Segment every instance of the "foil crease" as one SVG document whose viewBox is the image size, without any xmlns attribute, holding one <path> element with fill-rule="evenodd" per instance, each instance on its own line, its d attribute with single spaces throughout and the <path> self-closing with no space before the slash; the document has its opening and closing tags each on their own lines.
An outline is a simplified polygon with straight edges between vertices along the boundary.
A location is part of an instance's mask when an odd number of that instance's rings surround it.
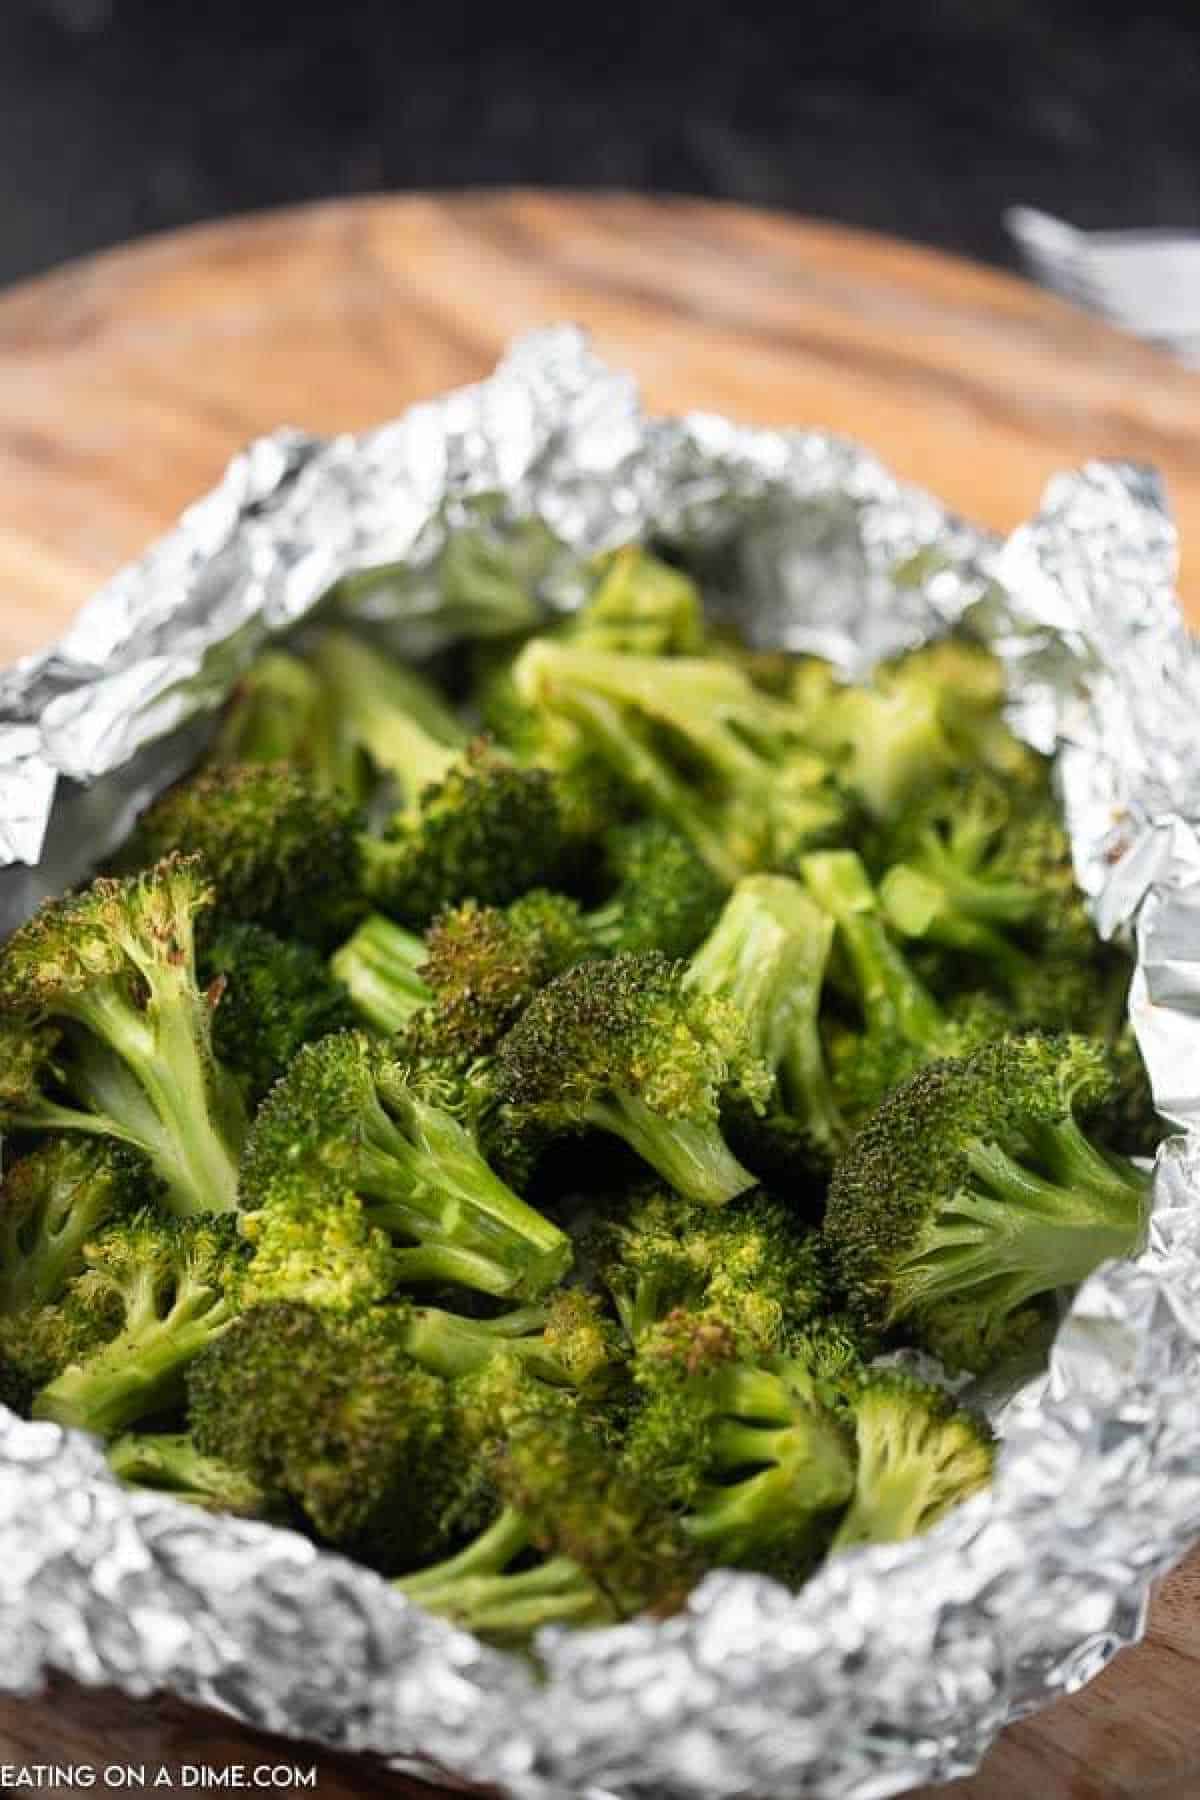
<svg viewBox="0 0 1200 1800">
<path fill-rule="evenodd" d="M 966 617 L 1005 657 L 1015 728 L 1055 758 L 1079 876 L 1101 930 L 1136 938 L 1131 1013 L 1163 1113 L 1181 1130 L 1158 1153 L 1147 1244 L 1136 1260 L 1102 1267 L 1066 1311 L 1047 1371 L 1006 1403 L 996 1484 L 919 1541 L 841 1555 L 797 1595 L 751 1574 L 711 1574 L 678 1618 L 540 1640 L 541 1673 L 420 1612 L 373 1575 L 286 1532 L 119 1488 L 90 1439 L 0 1412 L 0 1690 L 34 1692 L 51 1670 L 139 1695 L 166 1688 L 255 1724 L 535 1800 L 680 1800 L 769 1793 L 869 1800 L 972 1769 L 1004 1723 L 1082 1684 L 1141 1630 L 1149 1585 L 1200 1533 L 1200 757 L 1193 747 L 1200 668 L 1173 594 L 1176 542 L 1160 485 L 1150 471 L 1099 463 L 1053 481 L 1038 516 L 1001 545 L 894 478 L 862 449 L 815 431 L 758 431 L 712 416 L 648 419 L 628 378 L 601 365 L 579 333 L 563 327 L 519 341 L 494 375 L 363 437 L 320 440 L 285 431 L 250 447 L 168 536 L 97 595 L 59 645 L 0 675 L 0 916 L 10 925 L 117 841 L 136 809 L 195 755 L 214 709 L 261 642 L 301 621 L 350 572 L 359 620 L 414 655 L 437 647 L 428 572 L 449 527 L 495 495 L 515 517 L 539 513 L 573 546 L 595 548 L 643 536 L 686 550 L 703 571 L 708 599 L 765 643 L 821 652 L 851 674 Z"/>
</svg>

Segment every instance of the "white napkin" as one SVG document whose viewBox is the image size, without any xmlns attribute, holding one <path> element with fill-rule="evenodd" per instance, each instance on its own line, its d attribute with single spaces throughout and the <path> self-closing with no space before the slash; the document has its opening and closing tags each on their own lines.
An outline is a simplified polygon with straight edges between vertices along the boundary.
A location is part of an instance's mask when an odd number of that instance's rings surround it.
<svg viewBox="0 0 1200 1800">
<path fill-rule="evenodd" d="M 1112 323 L 1154 343 L 1194 366 L 1200 366 L 1200 235 L 1157 230 L 1085 232 L 1029 207 L 1012 207 L 1004 218 L 1033 276 L 1082 307 L 1102 315 Z"/>
</svg>

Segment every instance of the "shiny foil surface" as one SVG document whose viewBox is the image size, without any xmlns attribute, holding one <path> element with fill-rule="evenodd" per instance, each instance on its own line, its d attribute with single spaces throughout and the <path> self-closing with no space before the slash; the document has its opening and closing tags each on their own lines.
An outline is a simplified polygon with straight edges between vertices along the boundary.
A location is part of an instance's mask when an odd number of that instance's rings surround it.
<svg viewBox="0 0 1200 1800">
<path fill-rule="evenodd" d="M 1200 667 L 1173 594 L 1176 542 L 1160 485 L 1145 469 L 1096 464 L 1052 482 L 1039 515 L 1002 545 L 894 479 L 863 449 L 815 431 L 757 431 L 717 417 L 646 418 L 630 379 L 601 365 L 577 331 L 557 328 L 518 342 L 491 380 L 428 404 L 368 436 L 320 441 L 285 431 L 251 446 L 163 541 L 99 592 L 58 645 L 0 675 L 0 916 L 7 928 L 101 857 L 149 797 L 193 758 L 229 685 L 265 639 L 300 622 L 345 574 L 359 574 L 346 605 L 364 625 L 415 656 L 438 647 L 429 569 L 448 528 L 496 495 L 513 515 L 541 514 L 570 545 L 593 548 L 648 535 L 689 552 L 715 609 L 738 618 L 756 641 L 823 653 L 851 674 L 970 615 L 1006 659 L 1016 729 L 1053 751 L 1079 876 L 1103 933 L 1134 933 L 1139 954 L 1130 1007 L 1162 1111 L 1180 1130 L 1159 1153 L 1148 1242 L 1136 1261 L 1105 1266 L 1083 1286 L 1061 1325 L 1048 1372 L 1006 1402 L 996 1483 L 918 1541 L 839 1555 L 798 1596 L 752 1574 L 713 1573 L 674 1619 L 540 1639 L 541 1672 L 419 1611 L 372 1574 L 272 1526 L 221 1517 L 118 1486 L 88 1438 L 0 1411 L 0 1690 L 34 1691 L 51 1669 L 141 1695 L 163 1687 L 253 1723 L 537 1800 L 801 1795 L 870 1800 L 971 1769 L 1005 1722 L 1083 1683 L 1140 1631 L 1149 1583 L 1200 1534 Z"/>
</svg>

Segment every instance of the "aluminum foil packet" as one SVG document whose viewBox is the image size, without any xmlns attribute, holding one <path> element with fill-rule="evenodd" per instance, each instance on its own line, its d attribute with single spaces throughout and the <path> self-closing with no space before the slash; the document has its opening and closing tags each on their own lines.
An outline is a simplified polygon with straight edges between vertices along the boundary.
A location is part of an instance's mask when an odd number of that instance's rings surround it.
<svg viewBox="0 0 1200 1800">
<path fill-rule="evenodd" d="M 798 1595 L 753 1574 L 710 1574 L 679 1617 L 540 1639 L 540 1666 L 494 1651 L 406 1602 L 373 1574 L 264 1524 L 215 1517 L 115 1484 L 92 1440 L 0 1411 L 0 1691 L 33 1692 L 51 1670 L 139 1695 L 165 1688 L 253 1723 L 534 1800 L 792 1795 L 868 1800 L 971 1770 L 1004 1723 L 1083 1683 L 1142 1629 L 1148 1586 L 1200 1533 L 1200 751 L 1200 663 L 1172 592 L 1176 545 L 1159 482 L 1145 469 L 1096 464 L 1052 482 L 1039 515 L 1002 545 L 893 478 L 864 450 L 816 431 L 756 431 L 713 416 L 645 417 L 630 379 L 599 364 L 578 332 L 558 328 L 518 342 L 493 377 L 362 437 L 321 441 L 285 431 L 252 446 L 164 540 L 96 595 L 58 645 L 0 676 L 0 900 L 7 925 L 102 856 L 153 792 L 189 762 L 232 681 L 264 640 L 297 624 L 350 572 L 355 616 L 414 656 L 436 647 L 429 569 L 448 530 L 482 503 L 543 517 L 571 546 L 595 548 L 647 535 L 687 552 L 704 571 L 709 600 L 761 642 L 824 653 L 852 674 L 971 615 L 1006 660 L 1015 728 L 1055 759 L 1079 875 L 1102 932 L 1136 934 L 1132 1014 L 1162 1111 L 1179 1129 L 1159 1153 L 1147 1246 L 1135 1261 L 1102 1267 L 1065 1313 L 1048 1371 L 1007 1403 L 996 1483 L 919 1541 L 839 1555 Z"/>
</svg>

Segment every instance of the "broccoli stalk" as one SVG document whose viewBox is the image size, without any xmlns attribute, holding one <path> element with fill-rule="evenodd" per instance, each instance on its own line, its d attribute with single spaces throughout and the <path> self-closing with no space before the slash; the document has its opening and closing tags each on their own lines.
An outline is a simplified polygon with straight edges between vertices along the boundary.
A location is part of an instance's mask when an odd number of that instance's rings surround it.
<svg viewBox="0 0 1200 1800">
<path fill-rule="evenodd" d="M 303 767 L 318 786 L 327 786 L 333 778 L 321 754 L 324 731 L 324 704 L 321 684 L 315 672 L 295 655 L 281 649 L 264 652 L 238 681 L 226 708 L 208 760 L 216 764 L 289 763 Z"/>
<path fill-rule="evenodd" d="M 819 1028 L 823 984 L 834 933 L 833 920 L 815 904 L 796 881 L 784 876 L 761 875 L 744 878 L 733 891 L 714 929 L 693 957 L 684 984 L 698 993 L 727 999 L 746 1019 L 753 1051 L 775 1078 L 774 1109 L 797 1124 L 823 1161 L 831 1160 L 845 1132 L 830 1085 Z"/>
<path fill-rule="evenodd" d="M 420 974 L 427 957 L 425 940 L 379 913 L 372 913 L 330 959 L 330 971 L 349 993 L 352 1004 L 365 1024 L 387 1034 L 400 1031 L 418 1011 L 432 1000 L 432 992 Z"/>
<path fill-rule="evenodd" d="M 129 1434 L 110 1445 L 106 1454 L 111 1470 L 122 1482 L 217 1512 L 247 1517 L 262 1517 L 270 1511 L 267 1497 L 250 1476 L 217 1458 L 200 1453 L 189 1433 Z"/>
<path fill-rule="evenodd" d="M 859 1134 L 835 1171 L 826 1219 L 826 1236 L 846 1288 L 859 1310 L 888 1322 L 906 1321 L 951 1361 L 985 1364 L 1007 1342 L 1007 1328 L 1029 1301 L 1058 1287 L 1074 1286 L 1107 1258 L 1132 1255 L 1144 1231 L 1149 1177 L 1131 1163 L 1095 1148 L 1074 1116 L 1102 1107 L 1111 1094 L 1112 1077 L 1103 1047 L 1084 1039 L 1026 1034 L 985 1047 L 963 1061 L 931 1065 L 887 1099 Z"/>
<path fill-rule="evenodd" d="M 396 1279 L 409 1282 L 453 1282 L 494 1295 L 516 1294 L 534 1300 L 561 1278 L 572 1258 L 567 1237 L 507 1187 L 487 1164 L 472 1137 L 454 1117 L 423 1099 L 401 1068 L 358 1032 L 336 1034 L 304 1048 L 267 1098 L 253 1124 L 241 1170 L 246 1209 L 265 1206 L 319 1212 L 329 1189 L 361 1197 L 368 1222 L 406 1245 L 395 1252 Z"/>
<path fill-rule="evenodd" d="M 858 1454 L 854 1493 L 833 1539 L 833 1551 L 865 1544 L 899 1542 L 924 1533 L 955 1506 L 990 1484 L 995 1446 L 986 1425 L 957 1405 L 944 1391 L 896 1369 L 876 1369 L 867 1373 L 851 1403 Z"/>
<path fill-rule="evenodd" d="M 541 1556 L 531 1567 L 513 1568 L 534 1547 L 532 1523 L 518 1510 L 507 1506 L 464 1550 L 394 1584 L 409 1600 L 496 1645 L 516 1646 L 527 1642 L 539 1630 L 550 1626 L 573 1627 L 617 1622 L 620 1616 L 597 1581 L 573 1559 L 564 1555 Z"/>
<path fill-rule="evenodd" d="M 685 991 L 682 967 L 653 952 L 576 964 L 539 991 L 497 1049 L 494 1078 L 503 1134 L 518 1142 L 530 1134 L 552 1136 L 594 1129 L 620 1138 L 682 1195 L 706 1204 L 721 1205 L 756 1182 L 737 1160 L 721 1133 L 718 1108 L 723 1094 L 738 1089 L 754 1104 L 762 1104 L 770 1079 L 749 1049 L 742 1020 L 729 1005 Z"/>
<path fill-rule="evenodd" d="M 211 1001 L 197 986 L 193 919 L 212 897 L 195 859 L 171 857 L 139 877 L 98 880 L 81 894 L 48 903 L 0 950 L 0 1011 L 10 1022 L 3 1051 L 8 1124 L 99 1134 L 122 1140 L 143 1151 L 166 1185 L 168 1204 L 180 1215 L 233 1209 L 236 1203 L 236 1158 L 246 1125 L 234 1082 L 212 1054 Z M 57 1048 L 45 1034 L 48 1025 L 63 1028 Z M 39 1076 L 53 1078 L 48 1092 L 39 1087 Z M 42 1066 L 28 1048 L 40 1042 Z M 19 1025 L 27 1035 L 24 1049 L 15 1033 Z"/>
<path fill-rule="evenodd" d="M 241 1263 L 234 1222 L 227 1218 L 166 1220 L 146 1212 L 112 1226 L 83 1252 L 87 1268 L 71 1285 L 73 1301 L 116 1327 L 101 1345 L 63 1369 L 36 1397 L 33 1416 L 112 1438 L 144 1418 L 160 1413 L 182 1401 L 186 1368 L 235 1319 Z"/>
</svg>

